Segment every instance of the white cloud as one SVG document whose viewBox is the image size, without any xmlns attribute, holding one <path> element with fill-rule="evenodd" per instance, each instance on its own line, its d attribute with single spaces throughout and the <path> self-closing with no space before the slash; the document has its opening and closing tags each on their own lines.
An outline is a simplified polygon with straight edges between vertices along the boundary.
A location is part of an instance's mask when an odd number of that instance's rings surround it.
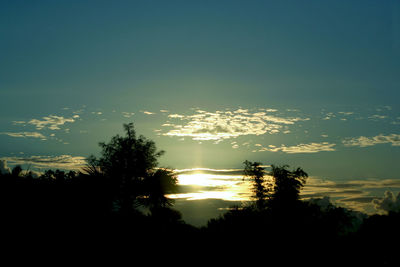
<svg viewBox="0 0 400 267">
<path fill-rule="evenodd" d="M 368 118 L 372 120 L 380 120 L 385 119 L 388 117 L 384 115 L 375 114 L 377 115 L 373 115 L 369 117 Z"/>
<path fill-rule="evenodd" d="M 342 141 L 344 145 L 349 147 L 354 146 L 364 147 L 373 146 L 378 144 L 382 144 L 389 143 L 393 146 L 400 146 L 400 136 L 399 134 L 395 134 L 387 135 L 380 134 L 380 135 L 372 137 L 368 137 L 362 136 L 355 138 L 350 138 Z"/>
<path fill-rule="evenodd" d="M 326 151 L 335 151 L 335 150 L 334 146 L 337 144 L 334 144 L 326 142 L 321 142 L 323 143 L 319 143 L 299 144 L 300 145 L 290 146 L 282 145 L 279 147 L 277 147 L 273 145 L 269 145 L 267 149 L 267 147 L 262 147 L 257 151 L 260 152 L 266 151 L 275 152 L 280 152 L 278 151 L 284 152 L 289 154 L 304 153 L 314 153 Z"/>
<path fill-rule="evenodd" d="M 195 110 L 194 115 L 170 114 L 168 117 L 172 119 L 179 119 L 188 122 L 184 125 L 179 125 L 179 128 L 170 130 L 163 135 L 167 136 L 190 137 L 194 140 L 222 140 L 247 135 L 262 135 L 267 133 L 272 134 L 279 133 L 285 125 L 292 125 L 299 121 L 309 120 L 309 118 L 289 117 L 281 117 L 269 115 L 265 112 L 259 112 L 253 113 L 246 109 L 239 109 L 232 111 L 227 110 L 223 111 L 208 112 L 201 110 Z M 169 121 L 168 126 L 173 126 L 174 124 Z M 283 129 L 287 131 L 287 126 Z"/>
<path fill-rule="evenodd" d="M 183 115 L 175 114 L 171 114 L 167 116 L 170 118 L 177 118 L 182 119 L 186 117 Z"/>
<path fill-rule="evenodd" d="M 339 114 L 347 116 L 352 115 L 355 113 L 353 112 L 338 112 Z"/>
<path fill-rule="evenodd" d="M 154 115 L 155 113 L 154 112 L 146 111 L 140 111 L 143 113 L 147 115 Z"/>
<path fill-rule="evenodd" d="M 36 129 L 40 130 L 46 128 L 50 129 L 51 130 L 60 130 L 60 126 L 65 124 L 66 123 L 72 123 L 75 121 L 74 118 L 65 118 L 62 116 L 48 115 L 50 116 L 43 117 L 42 120 L 34 119 L 30 120 L 27 124 L 35 125 Z M 23 122 L 18 122 L 21 123 Z"/>
<path fill-rule="evenodd" d="M 46 137 L 42 134 L 38 132 L 0 132 L 0 134 L 7 135 L 12 137 L 21 138 L 28 138 L 26 137 L 35 138 L 39 138 L 43 140 L 46 140 Z"/>
<path fill-rule="evenodd" d="M 123 117 L 128 118 L 132 117 L 135 113 L 131 112 L 122 112 Z"/>
<path fill-rule="evenodd" d="M 30 166 L 34 168 L 55 169 L 65 169 L 76 170 L 81 168 L 85 166 L 86 162 L 86 158 L 79 156 L 63 155 L 58 156 L 41 156 L 19 157 L 6 157 L 0 158 L 0 160 L 6 161 L 10 164 L 15 165 L 20 165 L 27 164 L 32 165 Z"/>
</svg>

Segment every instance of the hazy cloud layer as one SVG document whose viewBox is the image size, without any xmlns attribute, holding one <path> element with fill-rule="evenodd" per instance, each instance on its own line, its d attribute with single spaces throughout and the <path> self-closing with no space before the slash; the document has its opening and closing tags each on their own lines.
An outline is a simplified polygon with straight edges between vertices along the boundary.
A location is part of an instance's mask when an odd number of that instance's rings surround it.
<svg viewBox="0 0 400 267">
<path fill-rule="evenodd" d="M 328 142 L 323 142 L 321 143 L 317 143 L 301 144 L 293 146 L 290 146 L 282 145 L 279 147 L 272 145 L 267 146 L 269 147 L 264 147 L 260 144 L 258 144 L 254 145 L 259 148 L 255 150 L 252 151 L 255 152 L 261 152 L 265 151 L 276 152 L 282 152 L 290 154 L 303 153 L 315 153 L 325 151 L 335 151 L 335 150 L 334 146 L 337 144 L 333 144 Z"/>
<path fill-rule="evenodd" d="M 400 135 L 398 134 L 394 134 L 386 135 L 380 134 L 380 135 L 372 137 L 368 137 L 362 136 L 355 138 L 349 138 L 344 140 L 343 143 L 344 145 L 349 147 L 353 146 L 364 147 L 373 146 L 379 144 L 384 144 L 389 143 L 393 146 L 400 146 Z"/>
<path fill-rule="evenodd" d="M 39 138 L 43 140 L 46 140 L 46 137 L 42 134 L 38 132 L 1 132 L 0 134 L 7 135 L 12 137 L 21 138 Z"/>
<path fill-rule="evenodd" d="M 62 169 L 77 170 L 85 166 L 86 162 L 86 158 L 79 156 L 63 155 L 58 156 L 41 156 L 19 157 L 4 157 L 0 159 L 12 165 L 21 165 L 25 164 L 30 165 L 34 168 L 45 169 Z"/>
<path fill-rule="evenodd" d="M 374 204 L 376 210 L 380 211 L 391 212 L 391 211 L 395 212 L 399 212 L 400 210 L 400 194 L 399 192 L 397 196 L 394 195 L 392 191 L 386 191 L 383 198 L 381 199 L 375 199 L 371 202 Z"/>
<path fill-rule="evenodd" d="M 305 200 L 316 199 L 328 199 L 337 205 L 368 213 L 373 213 L 397 209 L 400 208 L 400 194 L 396 198 L 393 193 L 385 193 L 385 199 L 378 196 L 387 190 L 400 191 L 400 180 L 394 179 L 378 180 L 352 180 L 348 181 L 344 180 L 340 181 L 329 180 L 316 177 L 309 177 L 304 188 L 301 192 L 301 198 Z M 169 196 L 175 199 L 184 199 L 189 201 L 193 201 L 203 199 L 218 199 L 226 201 L 247 201 L 251 200 L 251 184 L 248 178 L 243 179 L 243 173 L 241 169 L 221 169 L 221 170 L 202 168 L 197 168 L 193 169 L 187 169 L 177 170 L 180 192 Z M 266 176 L 267 181 L 272 181 L 270 176 Z"/>
<path fill-rule="evenodd" d="M 239 136 L 252 135 L 275 134 L 287 129 L 289 125 L 292 125 L 299 121 L 309 120 L 309 118 L 291 117 L 281 117 L 271 114 L 277 110 L 266 109 L 256 112 L 252 112 L 247 109 L 239 109 L 232 111 L 221 111 L 209 112 L 197 109 L 193 115 L 173 114 L 169 114 L 168 117 L 173 120 L 163 125 L 165 127 L 173 127 L 164 134 L 166 136 L 189 137 L 195 140 L 214 140 L 219 141 L 231 138 L 235 138 Z"/>
<path fill-rule="evenodd" d="M 306 185 L 302 191 L 301 196 L 305 199 L 327 197 L 334 199 L 337 204 L 343 206 L 356 210 L 371 213 L 383 211 L 387 211 L 396 207 L 400 207 L 400 199 L 398 195 L 396 199 L 392 193 L 385 193 L 385 199 L 378 197 L 377 192 L 384 192 L 389 189 L 399 191 L 400 189 L 400 180 L 395 179 L 373 180 L 334 181 L 311 177 L 308 180 Z"/>
</svg>

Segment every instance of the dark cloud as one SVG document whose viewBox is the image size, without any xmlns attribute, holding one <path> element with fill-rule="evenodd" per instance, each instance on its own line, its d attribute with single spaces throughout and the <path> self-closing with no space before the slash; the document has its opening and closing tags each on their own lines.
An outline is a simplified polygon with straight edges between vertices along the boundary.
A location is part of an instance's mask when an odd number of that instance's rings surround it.
<svg viewBox="0 0 400 267">
<path fill-rule="evenodd" d="M 377 210 L 379 211 L 392 212 L 390 211 L 399 212 L 400 210 L 400 194 L 399 192 L 397 196 L 394 195 L 392 191 L 386 191 L 383 198 L 371 200 Z"/>
<path fill-rule="evenodd" d="M 367 196 L 363 197 L 352 197 L 346 198 L 339 200 L 342 202 L 356 202 L 360 203 L 369 204 L 375 199 L 377 198 L 375 197 L 370 196 Z"/>
<path fill-rule="evenodd" d="M 11 170 L 7 165 L 7 161 L 5 160 L 0 160 L 0 173 L 3 174 L 7 174 L 11 172 Z"/>
</svg>

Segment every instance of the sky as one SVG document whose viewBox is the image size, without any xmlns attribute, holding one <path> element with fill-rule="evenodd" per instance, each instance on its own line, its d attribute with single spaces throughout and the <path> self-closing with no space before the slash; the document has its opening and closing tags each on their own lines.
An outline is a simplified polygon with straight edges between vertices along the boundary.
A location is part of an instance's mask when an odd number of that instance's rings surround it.
<svg viewBox="0 0 400 267">
<path fill-rule="evenodd" d="M 400 104 L 400 2 L 394 0 L 382 1 L 138 1 L 17 1 L 0 2 L 0 158 L 10 166 L 24 164 L 37 172 L 49 168 L 79 169 L 90 154 L 99 155 L 98 143 L 122 132 L 122 123 L 134 122 L 137 132 L 155 141 L 158 148 L 167 152 L 159 161 L 162 166 L 177 169 L 195 168 L 240 169 L 245 159 L 266 164 L 300 166 L 314 177 L 336 182 L 400 180 Z"/>
</svg>

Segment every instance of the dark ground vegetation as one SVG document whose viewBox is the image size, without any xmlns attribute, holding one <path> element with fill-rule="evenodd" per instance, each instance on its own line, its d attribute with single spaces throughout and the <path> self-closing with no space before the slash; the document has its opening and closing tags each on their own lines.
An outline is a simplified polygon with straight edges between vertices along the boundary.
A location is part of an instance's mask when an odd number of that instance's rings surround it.
<svg viewBox="0 0 400 267">
<path fill-rule="evenodd" d="M 258 162 L 245 162 L 244 174 L 253 182 L 254 201 L 248 206 L 234 207 L 219 218 L 211 219 L 205 227 L 197 228 L 184 222 L 179 212 L 173 209 L 173 202 L 164 196 L 168 193 L 177 192 L 176 175 L 170 170 L 158 168 L 157 160 L 164 152 L 157 150 L 154 143 L 142 136 L 137 136 L 131 123 L 125 127 L 126 136 L 114 136 L 109 143 L 101 143 L 102 152 L 99 157 L 91 156 L 85 169 L 80 172 L 49 170 L 37 178 L 17 165 L 10 173 L 0 174 L 0 190 L 1 234 L 3 243 L 20 248 L 35 248 L 41 241 L 49 247 L 69 244 L 70 248 L 87 248 L 95 246 L 119 248 L 118 247 L 140 246 L 148 252 L 170 251 L 176 255 L 185 250 L 204 258 L 208 255 L 218 256 L 231 261 L 263 259 L 265 263 L 301 262 L 323 266 L 332 264 L 383 265 L 395 265 L 398 261 L 400 213 L 390 212 L 386 215 L 362 216 L 358 213 L 334 205 L 322 206 L 316 202 L 300 200 L 299 194 L 307 179 L 307 173 L 300 168 L 289 170 L 289 166 L 272 166 L 271 171 L 267 173 Z M 273 183 L 267 183 L 263 177 L 268 174 L 273 177 Z"/>
</svg>

